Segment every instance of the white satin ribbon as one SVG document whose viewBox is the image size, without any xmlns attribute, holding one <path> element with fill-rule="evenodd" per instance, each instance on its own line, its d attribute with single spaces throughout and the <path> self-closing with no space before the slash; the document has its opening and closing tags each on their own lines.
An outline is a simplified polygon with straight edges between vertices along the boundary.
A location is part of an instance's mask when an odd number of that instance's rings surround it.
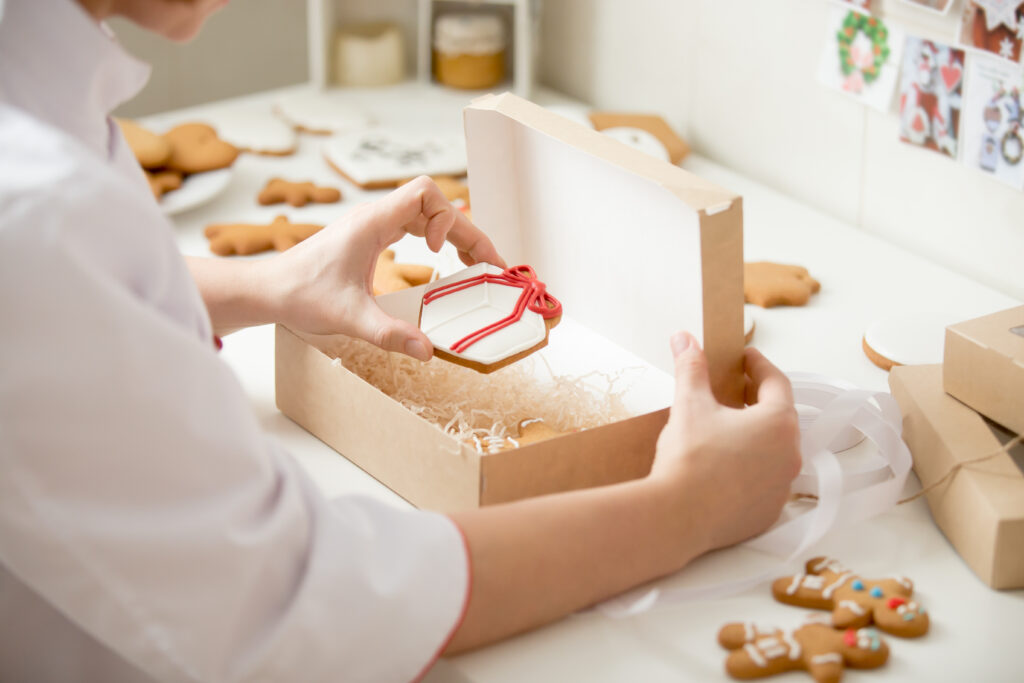
<svg viewBox="0 0 1024 683">
<path fill-rule="evenodd" d="M 793 482 L 793 493 L 813 494 L 819 497 L 814 507 L 774 527 L 742 545 L 778 558 L 785 564 L 791 563 L 832 529 L 861 521 L 886 511 L 896 504 L 912 464 L 910 453 L 901 437 L 902 419 L 898 404 L 888 393 L 863 391 L 843 381 L 809 373 L 789 373 L 796 404 L 820 411 L 815 417 L 804 414 L 801 421 L 802 474 Z M 625 617 L 645 612 L 655 607 L 693 600 L 718 598 L 737 593 L 777 576 L 776 570 L 758 573 L 746 578 L 690 588 L 645 587 L 624 594 L 597 606 L 606 616 Z M 882 465 L 845 474 L 833 449 L 837 443 L 848 442 L 850 428 L 857 430 L 877 447 Z"/>
</svg>

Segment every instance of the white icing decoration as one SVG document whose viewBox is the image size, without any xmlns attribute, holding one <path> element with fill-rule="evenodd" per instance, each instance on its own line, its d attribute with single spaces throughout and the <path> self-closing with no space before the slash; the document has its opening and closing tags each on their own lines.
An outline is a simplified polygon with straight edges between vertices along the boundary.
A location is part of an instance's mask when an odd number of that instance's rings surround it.
<svg viewBox="0 0 1024 683">
<path fill-rule="evenodd" d="M 758 650 L 753 644 L 748 643 L 744 647 L 744 649 L 752 661 L 757 665 L 761 667 L 766 667 L 767 662 Z"/>
<path fill-rule="evenodd" d="M 813 571 L 817 573 L 827 569 L 836 573 L 843 573 L 847 570 L 835 559 L 825 557 L 818 564 L 813 567 Z"/>
<path fill-rule="evenodd" d="M 793 576 L 793 580 L 789 587 L 786 590 L 786 594 L 791 595 L 795 593 L 799 587 L 804 576 L 803 574 L 797 574 Z"/>
<path fill-rule="evenodd" d="M 744 625 L 744 641 L 747 642 L 753 641 L 757 634 L 755 625 L 751 622 L 746 622 Z"/>
<path fill-rule="evenodd" d="M 284 96 L 275 103 L 274 112 L 292 126 L 301 127 L 309 131 L 335 133 L 364 129 L 373 122 L 371 117 L 351 104 L 351 95 L 333 92 L 307 91 Z"/>
<path fill-rule="evenodd" d="M 195 120 L 207 123 L 215 128 L 219 138 L 239 148 L 259 153 L 288 154 L 294 152 L 297 146 L 297 134 L 293 128 L 276 117 L 269 111 L 222 109 L 214 109 L 197 116 Z"/>
<path fill-rule="evenodd" d="M 668 151 L 660 140 L 648 131 L 632 127 L 622 126 L 602 129 L 601 133 L 650 156 L 666 161 L 670 161 L 670 156 Z"/>
<path fill-rule="evenodd" d="M 337 134 L 324 144 L 323 153 L 331 163 L 357 184 L 361 185 L 395 182 L 420 175 L 464 175 L 467 167 L 465 144 L 463 139 L 457 136 L 432 133 L 422 133 L 407 129 L 378 127 L 349 133 Z"/>
<path fill-rule="evenodd" d="M 844 608 L 858 616 L 863 616 L 866 612 L 858 603 L 852 600 L 842 600 L 838 603 L 840 608 Z"/>
<path fill-rule="evenodd" d="M 912 584 L 909 579 L 903 576 L 892 576 L 891 579 L 897 582 L 906 589 L 909 590 L 912 588 Z"/>
<path fill-rule="evenodd" d="M 821 596 L 826 599 L 830 598 L 836 589 L 840 587 L 844 583 L 854 575 L 851 573 L 846 573 L 839 576 L 839 577 L 835 582 L 824 589 Z"/>
<path fill-rule="evenodd" d="M 837 653 L 829 653 L 825 654 L 817 655 L 811 657 L 811 664 L 814 665 L 828 663 L 832 662 L 837 663 L 842 663 L 843 660 L 841 655 Z"/>
<path fill-rule="evenodd" d="M 547 336 L 547 327 L 542 315 L 526 309 L 520 320 L 481 338 L 460 353 L 451 351 L 451 346 L 464 337 L 505 317 L 514 309 L 523 289 L 498 284 L 482 283 L 482 284 L 443 296 L 421 306 L 420 327 L 435 347 L 460 358 L 486 365 L 490 365 L 534 347 L 543 342 Z M 503 270 L 490 264 L 478 264 L 433 283 L 425 290 L 429 292 L 439 287 L 487 273 L 498 274 Z"/>
<path fill-rule="evenodd" d="M 801 649 L 800 645 L 793 635 L 792 631 L 784 630 L 780 633 L 782 638 L 789 648 L 789 658 L 792 660 L 797 660 L 801 654 Z"/>
<path fill-rule="evenodd" d="M 772 659 L 777 658 L 786 654 L 786 647 L 781 644 L 777 638 L 773 637 L 769 637 L 757 640 L 756 645 L 767 659 Z"/>
<path fill-rule="evenodd" d="M 802 586 L 814 590 L 821 590 L 824 585 L 824 577 L 819 575 L 806 575 L 803 579 Z"/>
</svg>

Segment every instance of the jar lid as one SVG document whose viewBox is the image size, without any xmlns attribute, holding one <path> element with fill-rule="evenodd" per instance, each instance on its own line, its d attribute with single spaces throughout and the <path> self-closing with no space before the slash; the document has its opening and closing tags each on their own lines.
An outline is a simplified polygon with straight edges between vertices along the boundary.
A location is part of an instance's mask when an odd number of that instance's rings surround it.
<svg viewBox="0 0 1024 683">
<path fill-rule="evenodd" d="M 448 54 L 466 54 L 477 55 L 498 53 L 505 49 L 506 42 L 504 25 L 500 17 L 494 14 L 446 14 L 436 18 L 434 35 L 434 48 L 440 52 Z"/>
</svg>

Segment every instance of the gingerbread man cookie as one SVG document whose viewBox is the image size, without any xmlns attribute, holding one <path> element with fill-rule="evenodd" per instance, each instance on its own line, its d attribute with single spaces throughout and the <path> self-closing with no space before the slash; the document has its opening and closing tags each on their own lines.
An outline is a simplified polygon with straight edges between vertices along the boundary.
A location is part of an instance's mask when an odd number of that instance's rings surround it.
<svg viewBox="0 0 1024 683">
<path fill-rule="evenodd" d="M 395 251 L 388 249 L 381 253 L 378 257 L 373 277 L 373 292 L 375 296 L 393 292 L 430 282 L 434 275 L 435 269 L 429 266 L 412 264 L 401 264 L 395 263 Z"/>
<path fill-rule="evenodd" d="M 306 239 L 322 229 L 323 225 L 307 224 L 293 224 L 283 215 L 279 215 L 269 225 L 251 224 L 213 224 L 206 227 L 204 233 L 210 243 L 210 249 L 213 253 L 223 256 L 236 254 L 241 255 L 253 254 L 272 249 L 283 251 Z"/>
<path fill-rule="evenodd" d="M 182 174 L 176 171 L 165 170 L 159 171 L 147 171 L 145 173 L 151 189 L 155 198 L 159 199 L 166 193 L 177 189 L 181 187 L 183 180 Z"/>
<path fill-rule="evenodd" d="M 240 152 L 237 148 L 220 139 L 213 127 L 200 123 L 185 123 L 171 129 L 162 137 L 171 145 L 171 153 L 165 164 L 168 168 L 185 174 L 198 173 L 228 167 L 234 162 Z"/>
<path fill-rule="evenodd" d="M 295 207 L 301 207 L 310 202 L 319 203 L 335 203 L 341 199 L 341 193 L 337 188 L 316 186 L 311 182 L 293 182 L 278 178 L 274 178 L 268 181 L 257 197 L 258 204 L 269 205 L 286 202 Z"/>
<path fill-rule="evenodd" d="M 824 623 L 810 622 L 794 630 L 758 627 L 751 623 L 734 622 L 726 625 L 719 632 L 718 641 L 724 647 L 732 651 L 726 661 L 725 667 L 728 674 L 737 679 L 759 678 L 795 670 L 805 669 L 818 683 L 836 683 L 841 679 L 844 666 L 861 669 L 878 668 L 887 661 L 889 650 L 875 628 L 867 627 L 856 629 L 837 630 Z"/>
<path fill-rule="evenodd" d="M 115 119 L 126 141 L 140 165 L 145 169 L 159 168 L 165 164 L 171 155 L 171 144 L 159 135 L 150 131 L 133 121 L 125 119 Z"/>
<path fill-rule="evenodd" d="M 744 264 L 744 295 L 747 303 L 752 303 L 765 308 L 782 305 L 795 306 L 805 305 L 813 293 L 820 291 L 820 283 L 809 275 L 807 269 L 800 266 L 766 262 L 750 262 Z"/>
<path fill-rule="evenodd" d="M 466 441 L 481 453 L 492 454 L 528 445 L 559 436 L 563 433 L 556 430 L 549 425 L 541 418 L 528 418 L 520 421 L 517 426 L 517 436 L 494 436 L 480 437 L 473 435 Z"/>
<path fill-rule="evenodd" d="M 842 566 L 838 561 L 825 557 L 818 557 L 807 561 L 804 573 L 778 579 L 772 585 L 773 596 L 781 602 L 802 607 L 832 610 L 831 624 L 837 628 L 857 628 L 873 624 L 882 630 L 896 636 L 909 638 L 924 635 L 929 627 L 929 618 L 924 608 L 912 600 L 913 584 L 909 579 L 901 576 L 874 580 L 863 578 Z"/>
</svg>

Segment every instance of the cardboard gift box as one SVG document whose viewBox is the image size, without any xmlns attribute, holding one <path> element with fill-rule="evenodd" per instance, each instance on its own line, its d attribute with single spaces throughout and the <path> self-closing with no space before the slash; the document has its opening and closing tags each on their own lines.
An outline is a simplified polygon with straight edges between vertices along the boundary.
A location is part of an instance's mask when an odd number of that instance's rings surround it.
<svg viewBox="0 0 1024 683">
<path fill-rule="evenodd" d="M 972 570 L 989 586 L 999 589 L 1024 588 L 1024 445 L 1019 443 L 1008 451 L 985 461 L 963 466 L 944 482 L 925 495 L 935 521 Z M 943 367 L 938 365 L 896 366 L 889 376 L 890 387 L 904 414 L 903 436 L 913 455 L 914 467 L 924 487 L 938 481 L 957 465 L 993 453 L 1015 436 L 943 391 Z"/>
<path fill-rule="evenodd" d="M 944 359 L 944 387 L 947 392 L 972 408 L 1016 433 L 1024 433 L 1024 306 L 1020 306 L 953 325 L 946 329 Z"/>
<path fill-rule="evenodd" d="M 743 396 L 742 202 L 739 196 L 512 95 L 482 97 L 464 111 L 474 221 L 487 232 L 509 264 L 530 263 L 564 307 L 563 323 L 550 334 L 552 347 L 572 334 L 576 362 L 600 346 L 623 368 L 645 362 L 671 386 L 670 333 L 689 329 L 706 348 L 714 391 L 721 402 L 739 406 Z M 484 454 L 448 435 L 333 360 L 331 338 L 302 337 L 278 327 L 276 353 L 276 401 L 282 412 L 418 507 L 448 511 L 509 501 L 558 491 L 609 484 L 647 475 L 672 394 L 627 419 L 499 453 Z M 387 312 L 416 323 L 422 287 L 377 297 Z"/>
</svg>

